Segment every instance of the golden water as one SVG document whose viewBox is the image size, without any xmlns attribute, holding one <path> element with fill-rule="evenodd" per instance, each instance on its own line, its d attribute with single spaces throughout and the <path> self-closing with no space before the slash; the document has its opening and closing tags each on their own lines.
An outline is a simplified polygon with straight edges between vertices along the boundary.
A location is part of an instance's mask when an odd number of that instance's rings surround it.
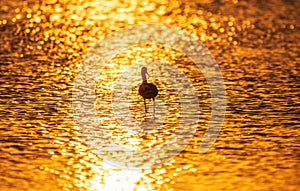
<svg viewBox="0 0 300 191">
<path fill-rule="evenodd" d="M 299 138 L 300 88 L 299 83 L 300 41 L 298 1 L 265 1 L 251 0 L 247 1 L 229 0 L 182 1 L 88 0 L 66 1 L 68 0 L 22 1 L 0 1 L 0 162 L 0 190 L 162 190 L 299 190 L 300 148 Z M 111 84 L 116 81 L 120 72 L 120 63 L 125 64 L 154 56 L 158 59 L 173 64 L 182 69 L 192 82 L 197 94 L 201 113 L 196 134 L 182 153 L 164 163 L 144 171 L 129 171 L 112 168 L 89 148 L 75 124 L 72 105 L 72 90 L 77 68 L 88 51 L 100 40 L 114 31 L 141 23 L 158 23 L 178 27 L 196 36 L 208 47 L 220 66 L 226 88 L 227 108 L 224 124 L 216 142 L 207 154 L 199 154 L 199 147 L 210 117 L 211 103 L 209 89 L 201 72 L 196 70 L 194 64 L 178 52 L 161 48 L 137 47 L 119 55 L 110 61 L 111 67 L 106 68 L 105 79 L 99 80 L 95 93 L 97 100 L 97 115 L 110 129 L 112 139 L 121 144 L 126 144 L 140 149 L 149 148 L 168 140 L 178 125 L 180 111 L 177 92 L 155 74 L 155 68 L 150 69 L 151 80 L 160 87 L 161 92 L 157 99 L 157 113 L 168 111 L 167 121 L 162 127 L 143 136 L 128 137 L 111 118 L 110 98 Z M 143 100 L 136 94 L 138 85 L 134 80 L 139 78 L 137 71 L 133 76 L 132 92 L 130 96 L 130 110 L 136 121 L 141 122 L 152 119 L 151 113 L 144 115 Z M 149 100 L 149 111 L 152 104 Z"/>
</svg>

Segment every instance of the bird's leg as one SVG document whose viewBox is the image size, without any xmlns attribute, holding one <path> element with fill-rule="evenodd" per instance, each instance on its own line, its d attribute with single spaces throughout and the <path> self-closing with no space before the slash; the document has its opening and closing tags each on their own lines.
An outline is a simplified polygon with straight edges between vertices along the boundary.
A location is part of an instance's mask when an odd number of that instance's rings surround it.
<svg viewBox="0 0 300 191">
<path fill-rule="evenodd" d="M 155 120 L 155 98 L 153 98 L 153 114 Z"/>
<path fill-rule="evenodd" d="M 145 113 L 147 113 L 146 103 L 146 99 L 144 97 L 144 101 Z"/>
</svg>

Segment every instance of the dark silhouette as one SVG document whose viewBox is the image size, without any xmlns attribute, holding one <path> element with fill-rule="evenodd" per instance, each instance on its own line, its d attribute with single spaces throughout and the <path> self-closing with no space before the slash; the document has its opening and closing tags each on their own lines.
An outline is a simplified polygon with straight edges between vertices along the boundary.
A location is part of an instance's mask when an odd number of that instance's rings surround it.
<svg viewBox="0 0 300 191">
<path fill-rule="evenodd" d="M 145 110 L 147 113 L 146 103 L 146 99 L 152 99 L 154 104 L 154 113 L 155 111 L 155 97 L 156 97 L 158 93 L 158 89 L 157 88 L 154 84 L 150 83 L 147 82 L 146 74 L 150 75 L 147 73 L 147 69 L 146 67 L 142 67 L 141 72 L 142 79 L 143 81 L 139 88 L 139 94 L 144 98 L 144 102 Z"/>
</svg>

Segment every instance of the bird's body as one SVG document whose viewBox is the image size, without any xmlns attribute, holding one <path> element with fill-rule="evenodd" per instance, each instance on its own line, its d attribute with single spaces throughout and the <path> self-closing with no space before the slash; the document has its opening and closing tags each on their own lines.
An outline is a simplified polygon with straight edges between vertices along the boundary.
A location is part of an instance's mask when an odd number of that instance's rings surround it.
<svg viewBox="0 0 300 191">
<path fill-rule="evenodd" d="M 139 94 L 145 99 L 153 99 L 157 96 L 158 92 L 158 90 L 156 86 L 154 84 L 145 82 L 145 83 L 143 82 L 139 88 Z"/>
<path fill-rule="evenodd" d="M 155 100 L 155 98 L 158 94 L 158 90 L 156 86 L 152 83 L 148 83 L 146 77 L 147 71 L 146 67 L 144 67 L 141 69 L 141 73 L 143 82 L 140 86 L 139 89 L 139 93 L 144 99 L 145 109 L 146 111 L 146 99 L 153 99 L 154 102 Z"/>
</svg>

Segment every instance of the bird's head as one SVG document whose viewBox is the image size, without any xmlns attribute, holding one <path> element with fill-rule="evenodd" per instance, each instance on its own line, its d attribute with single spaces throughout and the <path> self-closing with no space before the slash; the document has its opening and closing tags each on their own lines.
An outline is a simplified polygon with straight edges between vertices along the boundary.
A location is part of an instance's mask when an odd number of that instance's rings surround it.
<svg viewBox="0 0 300 191">
<path fill-rule="evenodd" d="M 146 67 L 142 67 L 141 72 L 142 76 L 146 76 L 146 73 L 149 77 L 148 71 L 147 73 L 147 68 Z"/>
<path fill-rule="evenodd" d="M 142 67 L 141 72 L 142 73 L 146 74 L 147 72 L 147 68 L 146 67 Z"/>
<path fill-rule="evenodd" d="M 142 67 L 141 72 L 141 74 L 143 82 L 147 82 L 146 73 L 149 77 L 149 74 L 147 72 L 147 68 L 146 67 Z"/>
</svg>

